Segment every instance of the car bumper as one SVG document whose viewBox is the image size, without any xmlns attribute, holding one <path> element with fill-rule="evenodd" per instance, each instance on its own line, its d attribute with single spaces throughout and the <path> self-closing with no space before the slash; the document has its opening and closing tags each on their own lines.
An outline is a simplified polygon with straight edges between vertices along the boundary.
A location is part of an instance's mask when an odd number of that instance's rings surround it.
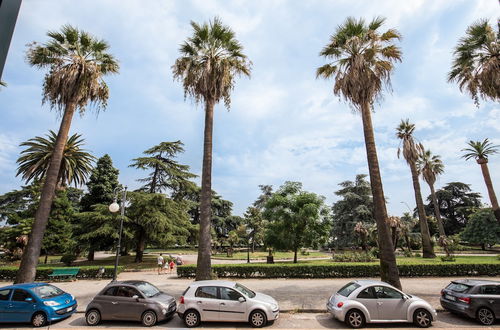
<svg viewBox="0 0 500 330">
<path fill-rule="evenodd" d="M 75 304 L 61 308 L 55 309 L 51 309 L 47 314 L 48 321 L 55 321 L 67 318 L 68 317 L 75 313 L 77 309 L 77 305 L 75 302 Z"/>
<path fill-rule="evenodd" d="M 175 305 L 170 305 L 168 309 L 166 308 L 161 309 L 161 313 L 159 319 L 159 321 L 164 321 L 162 320 L 170 319 L 177 311 L 177 306 Z"/>
<path fill-rule="evenodd" d="M 463 314 L 468 316 L 472 318 L 475 318 L 475 314 L 474 310 L 472 310 L 471 306 L 456 302 L 454 302 L 440 298 L 440 302 L 442 307 L 446 310 L 451 312 Z"/>
<path fill-rule="evenodd" d="M 326 307 L 328 312 L 335 318 L 342 322 L 343 322 L 345 317 L 344 313 L 342 309 L 334 306 L 328 303 L 327 302 Z"/>
<path fill-rule="evenodd" d="M 268 320 L 272 321 L 273 320 L 277 320 L 279 317 L 279 313 L 280 315 L 279 309 L 277 310 L 272 311 L 271 316 L 272 317 L 268 317 Z"/>
</svg>

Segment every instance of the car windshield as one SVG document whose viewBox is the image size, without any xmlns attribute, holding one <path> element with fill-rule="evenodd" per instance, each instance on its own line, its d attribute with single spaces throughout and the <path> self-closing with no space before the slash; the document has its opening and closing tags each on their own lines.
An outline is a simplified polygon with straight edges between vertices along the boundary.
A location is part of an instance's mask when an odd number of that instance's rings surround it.
<svg viewBox="0 0 500 330">
<path fill-rule="evenodd" d="M 42 299 L 46 299 L 61 295 L 65 292 L 55 286 L 49 285 L 41 285 L 43 286 L 39 286 L 32 288 L 32 290 L 36 295 Z"/>
<path fill-rule="evenodd" d="M 349 283 L 340 289 L 337 293 L 343 296 L 347 297 L 355 290 L 360 287 L 360 285 L 356 283 L 352 282 L 350 283 Z"/>
<path fill-rule="evenodd" d="M 235 288 L 245 295 L 250 298 L 254 298 L 256 295 L 256 293 L 242 285 L 238 283 L 236 283 L 234 287 Z"/>
<path fill-rule="evenodd" d="M 459 283 L 455 283 L 453 282 L 448 285 L 447 289 L 451 290 L 455 292 L 464 293 L 470 288 L 470 286 L 463 284 Z"/>
<path fill-rule="evenodd" d="M 161 291 L 153 285 L 147 282 L 142 282 L 140 283 L 139 283 L 135 286 L 147 297 L 152 297 L 157 295 L 161 293 Z"/>
</svg>

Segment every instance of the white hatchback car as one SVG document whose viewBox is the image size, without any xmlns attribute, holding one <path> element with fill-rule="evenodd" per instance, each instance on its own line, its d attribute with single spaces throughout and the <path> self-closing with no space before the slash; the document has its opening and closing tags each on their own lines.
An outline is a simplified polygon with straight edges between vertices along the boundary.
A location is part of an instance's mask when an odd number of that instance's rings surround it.
<svg viewBox="0 0 500 330">
<path fill-rule="evenodd" d="M 419 327 L 429 327 L 437 316 L 435 309 L 426 301 L 418 297 L 409 295 L 384 282 L 369 280 L 358 280 L 347 284 L 343 287 L 335 294 L 330 297 L 327 303 L 327 309 L 335 318 L 353 328 L 361 328 L 367 323 L 379 323 L 412 322 Z"/>
<path fill-rule="evenodd" d="M 279 314 L 279 306 L 275 299 L 267 295 L 253 291 L 238 283 L 229 281 L 222 281 L 214 280 L 212 281 L 200 281 L 194 282 L 185 290 L 180 299 L 177 311 L 178 315 L 183 319 L 186 327 L 197 327 L 202 321 L 237 322 L 248 322 L 254 327 L 263 327 L 270 321 L 278 320 Z"/>
</svg>

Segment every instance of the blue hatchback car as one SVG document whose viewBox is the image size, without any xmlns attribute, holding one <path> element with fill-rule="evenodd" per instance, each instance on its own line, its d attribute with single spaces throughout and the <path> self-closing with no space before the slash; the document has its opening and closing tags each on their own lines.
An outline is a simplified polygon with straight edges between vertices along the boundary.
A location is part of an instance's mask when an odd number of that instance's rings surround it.
<svg viewBox="0 0 500 330">
<path fill-rule="evenodd" d="M 41 327 L 53 321 L 60 320 L 69 317 L 76 311 L 77 305 L 76 299 L 70 294 L 50 284 L 44 283 L 25 283 L 1 287 L 0 290 L 0 323 L 6 323 L 21 322 L 30 323 L 35 327 Z"/>
</svg>

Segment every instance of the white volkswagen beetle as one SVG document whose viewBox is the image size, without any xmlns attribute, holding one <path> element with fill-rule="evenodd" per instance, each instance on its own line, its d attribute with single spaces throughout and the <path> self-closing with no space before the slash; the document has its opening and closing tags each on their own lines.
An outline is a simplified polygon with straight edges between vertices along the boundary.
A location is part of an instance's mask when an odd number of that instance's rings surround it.
<svg viewBox="0 0 500 330">
<path fill-rule="evenodd" d="M 359 328 L 364 327 L 366 323 L 379 323 L 412 322 L 419 327 L 429 327 L 437 316 L 435 309 L 429 303 L 422 299 L 405 293 L 384 282 L 369 280 L 358 280 L 347 284 L 343 287 L 335 294 L 330 297 L 326 305 L 327 309 L 335 318 L 353 328 Z"/>
</svg>

